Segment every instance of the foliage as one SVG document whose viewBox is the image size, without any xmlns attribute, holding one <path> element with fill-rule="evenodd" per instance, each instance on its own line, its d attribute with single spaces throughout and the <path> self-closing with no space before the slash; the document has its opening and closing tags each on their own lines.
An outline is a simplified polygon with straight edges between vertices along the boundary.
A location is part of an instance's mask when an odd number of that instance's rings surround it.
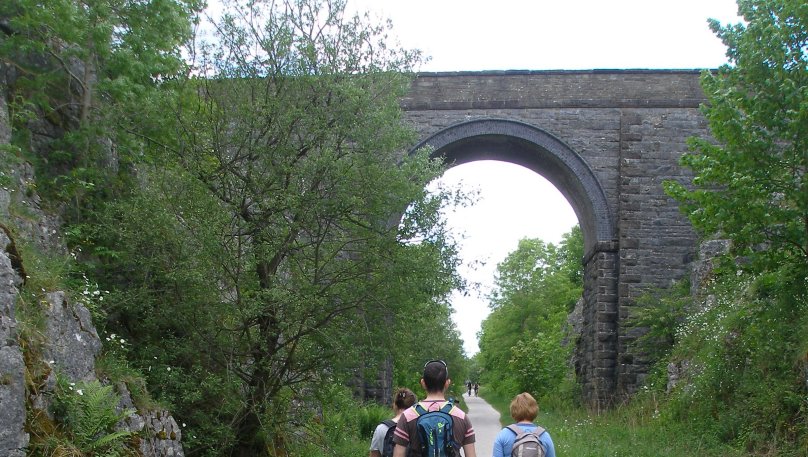
<svg viewBox="0 0 808 457">
<path fill-rule="evenodd" d="M 694 151 L 681 159 L 695 173 L 691 187 L 669 182 L 665 188 L 679 201 L 695 226 L 708 236 L 726 237 L 733 242 L 706 300 L 677 327 L 671 360 L 684 368 L 685 377 L 661 411 L 670 420 L 688 423 L 706 434 L 741 447 L 753 454 L 804 455 L 808 450 L 806 422 L 806 330 L 808 323 L 806 273 L 808 266 L 808 116 L 808 4 L 798 0 L 741 0 L 738 7 L 746 23 L 724 26 L 712 20 L 710 26 L 726 45 L 730 64 L 702 76 L 702 84 L 710 103 L 704 110 L 716 143 L 703 138 L 691 140 Z"/>
<path fill-rule="evenodd" d="M 58 385 L 54 398 L 53 409 L 54 415 L 60 419 L 59 429 L 66 439 L 60 439 L 55 435 L 45 443 L 45 447 L 43 451 L 47 454 L 85 456 L 105 456 L 112 457 L 138 454 L 128 446 L 128 439 L 133 433 L 125 430 L 116 430 L 116 425 L 131 414 L 135 410 L 119 410 L 118 405 L 120 399 L 111 385 L 104 386 L 97 381 L 73 383 L 62 377 L 58 377 Z"/>
<path fill-rule="evenodd" d="M 209 455 L 232 453 L 267 454 L 310 438 L 283 434 L 295 415 L 293 399 L 324 382 L 350 383 L 355 372 L 375 377 L 383 360 L 414 339 L 432 338 L 432 346 L 396 361 L 396 373 L 413 373 L 427 358 L 445 358 L 462 376 L 463 355 L 446 298 L 453 288 L 461 286 L 453 244 L 446 234 L 437 212 L 451 195 L 427 196 L 424 185 L 441 172 L 441 164 L 430 160 L 425 150 L 403 158 L 401 154 L 414 138 L 400 120 L 398 99 L 409 82 L 408 72 L 419 59 L 416 53 L 386 47 L 383 41 L 389 27 L 344 15 L 344 2 L 290 1 L 282 2 L 234 2 L 217 27 L 218 41 L 200 53 L 194 78 L 162 82 L 154 98 L 147 96 L 144 107 L 155 119 L 143 119 L 150 136 L 139 129 L 140 155 L 128 155 L 131 190 L 98 194 L 81 223 L 71 224 L 71 241 L 85 247 L 87 273 L 105 289 L 103 331 L 126 339 L 128 365 L 112 359 L 111 370 L 126 365 L 145 374 L 154 397 L 189 425 L 183 439 L 191 453 Z M 400 224 L 394 217 L 410 205 Z M 90 200 L 83 199 L 76 204 L 86 209 Z"/>
<path fill-rule="evenodd" d="M 547 321 L 547 330 L 538 332 L 530 339 L 521 341 L 511 348 L 511 358 L 509 362 L 510 373 L 515 379 L 521 391 L 535 392 L 540 395 L 547 396 L 553 395 L 560 384 L 569 374 L 569 362 L 572 350 L 572 345 L 562 346 L 560 343 L 564 337 L 566 314 L 559 313 L 555 316 L 553 321 Z"/>
<path fill-rule="evenodd" d="M 132 186 L 129 167 L 143 155 L 143 139 L 158 137 L 165 111 L 154 109 L 166 96 L 163 86 L 186 71 L 179 46 L 190 38 L 192 17 L 202 4 L 196 0 L 165 0 L 145 2 L 134 0 L 56 0 L 43 3 L 30 0 L 11 0 L 0 3 L 0 63 L 13 70 L 7 79 L 10 118 L 13 126 L 12 143 L 37 169 L 39 193 L 49 198 L 45 202 L 61 210 L 72 242 L 85 226 L 94 222 L 94 212 L 114 194 Z"/>
<path fill-rule="evenodd" d="M 580 227 L 576 227 L 566 235 L 558 247 L 539 240 L 523 239 L 518 246 L 497 268 L 496 290 L 490 296 L 492 312 L 483 323 L 480 335 L 480 353 L 478 357 L 484 383 L 500 394 L 513 395 L 522 391 L 532 392 L 537 398 L 550 395 L 565 381 L 569 372 L 568 362 L 572 348 L 570 344 L 565 344 L 567 313 L 581 296 L 582 290 L 580 261 L 583 247 Z"/>
<path fill-rule="evenodd" d="M 669 406 L 662 412 L 674 419 L 689 422 L 707 434 L 713 434 L 723 441 L 734 443 L 756 453 L 776 452 L 780 455 L 802 455 L 808 448 L 808 443 L 805 439 L 808 410 L 808 387 L 805 383 L 805 353 L 808 343 L 805 330 L 808 326 L 808 285 L 804 276 L 795 276 L 794 271 L 785 268 L 780 271 L 753 276 L 745 275 L 724 278 L 716 284 L 713 297 L 701 304 L 702 308 L 689 316 L 676 332 L 680 342 L 673 354 L 674 360 L 687 360 L 686 379 L 679 384 Z"/>
<path fill-rule="evenodd" d="M 643 352 L 649 355 L 653 361 L 665 360 L 678 341 L 677 330 L 689 310 L 688 305 L 691 301 L 689 281 L 678 281 L 673 287 L 668 289 L 651 291 L 638 298 L 637 305 L 632 311 L 630 327 L 642 329 L 644 333 L 637 339 L 637 343 Z"/>
<path fill-rule="evenodd" d="M 0 59 L 17 69 L 14 83 L 17 94 L 12 107 L 13 119 L 32 119 L 37 115 L 19 110 L 40 109 L 45 117 L 63 116 L 65 120 L 76 118 L 80 127 L 87 127 L 90 122 L 97 122 L 104 111 L 137 101 L 157 83 L 178 74 L 184 68 L 178 46 L 191 37 L 190 17 L 200 6 L 196 0 L 170 0 L 147 2 L 128 0 L 54 0 L 43 6 L 40 2 L 29 0 L 10 0 L 0 5 L 0 17 L 4 17 L 3 39 L 0 43 Z"/>
<path fill-rule="evenodd" d="M 349 390 L 342 386 L 331 384 L 324 384 L 315 389 L 308 400 L 316 401 L 323 413 L 301 418 L 301 422 L 290 427 L 287 431 L 291 433 L 310 435 L 311 439 L 294 441 L 290 449 L 291 455 L 310 456 L 332 455 L 345 457 L 366 454 L 372 433 L 378 423 L 390 416 L 390 410 L 376 406 L 363 404 L 352 397 Z"/>
<path fill-rule="evenodd" d="M 694 171 L 693 188 L 677 183 L 667 183 L 668 192 L 683 203 L 683 208 L 695 226 L 708 236 L 715 234 L 733 240 L 733 254 L 751 259 L 750 267 L 776 268 L 784 262 L 808 265 L 808 120 L 808 4 L 802 0 L 739 0 L 739 11 L 746 23 L 724 26 L 713 20 L 709 25 L 726 46 L 730 64 L 703 75 L 701 84 L 710 103 L 703 108 L 716 143 L 706 139 L 693 139 L 691 145 L 695 152 L 685 155 L 681 162 Z"/>
</svg>

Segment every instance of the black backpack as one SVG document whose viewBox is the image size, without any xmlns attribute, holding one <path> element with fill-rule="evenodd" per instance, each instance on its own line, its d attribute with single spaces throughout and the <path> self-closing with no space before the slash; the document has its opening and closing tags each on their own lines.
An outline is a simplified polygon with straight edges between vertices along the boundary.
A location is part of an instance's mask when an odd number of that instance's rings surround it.
<svg viewBox="0 0 808 457">
<path fill-rule="evenodd" d="M 381 452 L 381 457 L 392 457 L 395 446 L 395 443 L 393 443 L 393 438 L 396 428 L 396 422 L 390 419 L 383 421 L 382 423 L 388 426 L 383 442 L 383 446 Z"/>
<path fill-rule="evenodd" d="M 438 411 L 428 411 L 419 403 L 415 405 L 415 411 L 419 414 L 416 423 L 416 427 L 419 439 L 422 457 L 455 457 L 460 455 L 459 450 L 459 446 L 455 443 L 453 435 L 453 418 L 449 413 L 454 406 L 451 400 Z"/>
</svg>

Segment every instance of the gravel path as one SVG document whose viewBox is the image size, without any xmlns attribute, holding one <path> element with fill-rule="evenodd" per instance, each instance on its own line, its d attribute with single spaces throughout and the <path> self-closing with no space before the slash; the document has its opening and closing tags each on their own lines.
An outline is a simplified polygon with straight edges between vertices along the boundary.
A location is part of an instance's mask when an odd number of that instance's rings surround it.
<svg viewBox="0 0 808 457">
<path fill-rule="evenodd" d="M 500 414 L 489 404 L 482 398 L 464 394 L 464 399 L 468 407 L 468 413 L 475 431 L 476 441 L 475 449 L 478 457 L 491 457 L 493 452 L 493 444 L 497 435 L 501 431 L 502 427 L 500 423 Z"/>
</svg>

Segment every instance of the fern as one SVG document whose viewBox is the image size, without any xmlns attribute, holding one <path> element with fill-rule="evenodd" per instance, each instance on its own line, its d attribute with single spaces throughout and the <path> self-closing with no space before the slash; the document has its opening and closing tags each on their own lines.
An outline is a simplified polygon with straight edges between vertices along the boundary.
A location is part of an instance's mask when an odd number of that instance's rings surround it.
<svg viewBox="0 0 808 457">
<path fill-rule="evenodd" d="M 118 409 L 120 399 L 111 385 L 103 385 L 97 381 L 70 383 L 63 379 L 59 379 L 59 387 L 54 404 L 54 413 L 61 418 L 62 430 L 82 456 L 103 456 L 116 457 L 133 453 L 127 446 L 127 440 L 133 432 L 115 429 L 117 424 L 135 411 L 131 409 Z"/>
</svg>

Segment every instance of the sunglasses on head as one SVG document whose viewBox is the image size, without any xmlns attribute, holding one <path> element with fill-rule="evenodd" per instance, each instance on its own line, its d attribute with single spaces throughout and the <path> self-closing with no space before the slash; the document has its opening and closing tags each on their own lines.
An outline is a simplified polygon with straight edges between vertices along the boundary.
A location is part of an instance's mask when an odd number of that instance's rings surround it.
<svg viewBox="0 0 808 457">
<path fill-rule="evenodd" d="M 447 363 L 442 360 L 437 359 L 435 360 L 431 360 L 425 363 L 424 368 L 425 370 L 427 366 L 432 363 L 439 363 L 443 365 L 444 367 L 448 369 Z"/>
</svg>

